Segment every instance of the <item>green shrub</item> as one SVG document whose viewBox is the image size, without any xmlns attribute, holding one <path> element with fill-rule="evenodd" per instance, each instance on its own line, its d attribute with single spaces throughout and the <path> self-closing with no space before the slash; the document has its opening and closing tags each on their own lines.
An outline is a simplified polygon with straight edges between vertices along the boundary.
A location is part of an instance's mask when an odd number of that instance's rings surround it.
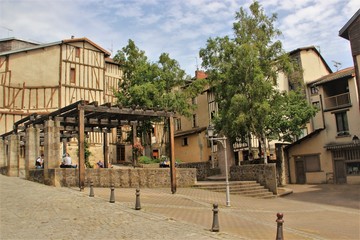
<svg viewBox="0 0 360 240">
<path fill-rule="evenodd" d="M 139 159 L 139 163 L 144 164 L 160 163 L 159 162 L 159 160 L 157 159 L 153 159 L 149 157 L 145 156 L 140 156 Z"/>
</svg>

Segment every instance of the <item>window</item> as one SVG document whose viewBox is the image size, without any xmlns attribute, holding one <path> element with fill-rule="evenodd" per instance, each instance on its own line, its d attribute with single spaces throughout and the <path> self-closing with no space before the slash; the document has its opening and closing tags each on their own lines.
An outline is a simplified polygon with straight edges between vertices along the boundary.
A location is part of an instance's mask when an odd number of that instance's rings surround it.
<svg viewBox="0 0 360 240">
<path fill-rule="evenodd" d="M 80 48 L 79 47 L 75 47 L 75 57 L 78 58 L 80 57 Z"/>
<path fill-rule="evenodd" d="M 215 111 L 211 111 L 210 116 L 210 120 L 214 119 L 215 115 Z"/>
<path fill-rule="evenodd" d="M 195 113 L 192 117 L 192 127 L 197 127 L 197 117 Z"/>
<path fill-rule="evenodd" d="M 175 131 L 177 131 L 181 130 L 181 120 L 182 119 L 178 118 L 176 119 L 175 120 Z"/>
<path fill-rule="evenodd" d="M 316 172 L 321 170 L 320 167 L 320 162 L 319 155 L 309 155 L 307 156 L 303 156 L 303 158 L 305 162 L 305 166 L 306 172 Z"/>
<path fill-rule="evenodd" d="M 76 83 L 76 75 L 75 68 L 71 68 L 70 71 L 70 83 Z"/>
<path fill-rule="evenodd" d="M 312 102 L 312 104 L 316 109 L 320 110 L 320 102 L 318 101 L 314 101 L 316 102 Z"/>
<path fill-rule="evenodd" d="M 347 176 L 348 175 L 360 175 L 360 162 L 348 162 L 350 163 L 346 163 Z"/>
<path fill-rule="evenodd" d="M 195 105 L 197 104 L 197 98 L 195 97 L 193 98 L 192 99 L 192 104 Z"/>
<path fill-rule="evenodd" d="M 318 88 L 316 87 L 312 87 L 311 86 L 310 91 L 312 95 L 317 94 L 318 94 Z"/>
<path fill-rule="evenodd" d="M 305 172 L 317 172 L 321 171 L 320 165 L 320 161 L 319 156 L 318 154 L 314 155 L 316 154 L 312 155 L 308 155 L 298 156 L 295 157 L 296 161 L 303 162 L 304 164 Z"/>
<path fill-rule="evenodd" d="M 187 146 L 188 144 L 188 138 L 183 138 L 182 141 L 182 146 Z"/>
<path fill-rule="evenodd" d="M 336 122 L 337 130 L 337 136 L 340 136 L 349 135 L 349 130 L 347 118 L 346 112 L 337 112 L 339 113 L 335 113 Z"/>
</svg>

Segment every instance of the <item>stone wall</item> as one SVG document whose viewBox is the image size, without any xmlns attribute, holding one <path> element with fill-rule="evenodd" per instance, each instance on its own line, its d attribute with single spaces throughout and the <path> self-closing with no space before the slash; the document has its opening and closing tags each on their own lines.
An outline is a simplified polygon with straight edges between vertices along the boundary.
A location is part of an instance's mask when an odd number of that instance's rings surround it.
<svg viewBox="0 0 360 240">
<path fill-rule="evenodd" d="M 271 163 L 273 164 L 253 164 L 237 166 L 232 166 L 230 169 L 230 180 L 233 181 L 256 181 L 267 188 L 272 192 L 277 195 L 277 185 L 276 164 Z"/>
<path fill-rule="evenodd" d="M 170 172 L 170 168 L 145 168 L 113 169 L 102 169 L 86 169 L 86 174 L 85 181 L 88 185 L 89 181 L 93 181 L 94 187 L 109 187 L 113 184 L 117 187 L 129 188 L 142 187 L 156 188 L 157 187 L 171 187 Z M 49 169 L 49 175 L 50 179 L 45 182 L 43 175 L 43 170 L 30 170 L 29 176 L 30 174 L 29 180 L 56 186 L 73 187 L 78 187 L 79 174 L 78 169 L 64 168 L 58 168 L 56 169 Z M 188 169 L 176 169 L 176 175 L 177 187 L 186 187 L 194 185 L 196 181 L 196 169 L 186 168 Z"/>
<path fill-rule="evenodd" d="M 5 175 L 7 175 L 8 171 L 8 170 L 7 166 L 2 166 L 4 167 L 0 167 L 0 174 Z"/>
<path fill-rule="evenodd" d="M 196 176 L 197 180 L 201 181 L 206 180 L 207 177 L 220 174 L 220 169 L 218 168 L 211 168 L 211 163 L 209 162 L 193 162 L 191 163 L 180 163 L 178 166 L 178 168 L 195 168 L 196 170 Z"/>
</svg>

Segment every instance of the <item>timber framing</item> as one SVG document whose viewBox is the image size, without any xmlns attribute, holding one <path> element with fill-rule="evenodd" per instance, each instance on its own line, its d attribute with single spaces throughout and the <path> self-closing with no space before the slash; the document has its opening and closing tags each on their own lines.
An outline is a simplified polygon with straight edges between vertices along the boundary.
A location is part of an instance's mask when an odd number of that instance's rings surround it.
<svg viewBox="0 0 360 240">
<path fill-rule="evenodd" d="M 85 165 L 84 144 L 86 135 L 91 132 L 101 132 L 105 135 L 113 128 L 117 128 L 124 125 L 141 125 L 141 122 L 147 120 L 162 119 L 169 122 L 170 154 L 170 165 L 171 189 L 172 193 L 176 193 L 176 177 L 175 166 L 174 143 L 174 130 L 173 121 L 174 113 L 161 110 L 157 110 L 136 108 L 124 108 L 118 105 L 111 105 L 111 103 L 107 103 L 100 105 L 96 102 L 90 102 L 81 100 L 45 115 L 32 114 L 14 123 L 13 130 L 4 134 L 0 135 L 0 138 L 4 140 L 8 136 L 15 134 L 20 137 L 20 141 L 25 142 L 25 138 L 26 128 L 30 126 L 34 126 L 40 130 L 40 142 L 42 142 L 44 137 L 44 128 L 48 120 L 59 122 L 59 126 L 60 136 L 59 141 L 68 140 L 74 137 L 78 139 L 79 161 L 79 185 L 81 191 L 85 184 Z"/>
<path fill-rule="evenodd" d="M 84 109 L 84 133 L 95 132 L 109 132 L 110 129 L 120 127 L 118 126 L 130 125 L 135 122 L 138 124 L 146 120 L 152 120 L 160 118 L 166 118 L 173 117 L 175 113 L 159 110 L 144 109 L 133 107 L 135 108 L 123 108 L 118 105 L 111 105 L 111 103 L 107 103 L 100 105 L 96 102 L 89 102 L 82 100 L 45 115 L 32 114 L 14 123 L 14 129 L 11 131 L 1 135 L 0 134 L 1 139 L 13 133 L 18 133 L 24 131 L 29 125 L 37 126 L 42 132 L 45 121 L 50 120 L 55 120 L 59 121 L 61 126 L 60 129 L 61 137 L 64 138 L 78 136 L 79 132 L 78 124 L 79 122 L 79 113 L 80 109 Z"/>
</svg>

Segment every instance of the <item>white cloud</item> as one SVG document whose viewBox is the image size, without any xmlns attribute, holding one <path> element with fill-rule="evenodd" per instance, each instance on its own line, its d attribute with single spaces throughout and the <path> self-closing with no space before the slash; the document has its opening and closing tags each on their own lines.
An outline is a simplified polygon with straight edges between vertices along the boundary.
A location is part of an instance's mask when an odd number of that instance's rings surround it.
<svg viewBox="0 0 360 240">
<path fill-rule="evenodd" d="M 232 35 L 232 25 L 236 11 L 241 7 L 247 8 L 254 0 L 98 0 L 54 0 L 50 1 L 36 0 L 0 0 L 0 38 L 14 36 L 25 39 L 42 42 L 52 42 L 68 38 L 72 35 L 79 37 L 87 37 L 106 49 L 112 49 L 114 53 L 126 45 L 128 39 L 133 39 L 138 46 L 145 51 L 149 58 L 155 61 L 162 52 L 168 52 L 172 58 L 176 58 L 189 74 L 193 74 L 196 64 L 199 49 L 205 47 L 206 41 L 209 37 Z M 347 59 L 349 55 L 349 41 L 338 37 L 338 32 L 356 11 L 360 6 L 359 0 L 260 0 L 260 4 L 264 6 L 267 14 L 278 12 L 278 20 L 276 24 L 283 33 L 282 41 L 286 50 L 312 45 L 319 45 L 326 60 L 339 59 L 346 59 L 341 61 L 351 63 L 351 56 Z"/>
</svg>

